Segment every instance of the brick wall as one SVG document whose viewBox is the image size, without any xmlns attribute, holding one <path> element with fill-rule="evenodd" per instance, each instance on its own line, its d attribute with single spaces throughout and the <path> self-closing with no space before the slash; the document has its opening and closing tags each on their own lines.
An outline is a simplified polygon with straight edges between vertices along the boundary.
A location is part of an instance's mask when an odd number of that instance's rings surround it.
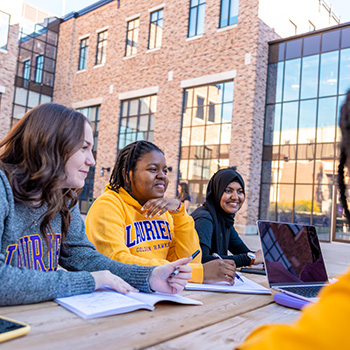
<svg viewBox="0 0 350 350">
<path fill-rule="evenodd" d="M 4 87 L 5 91 L 2 95 L 1 99 L 0 112 L 0 140 L 4 138 L 10 129 L 10 125 L 11 119 L 15 76 L 17 64 L 18 48 L 18 41 L 19 25 L 10 25 L 9 36 L 7 52 L 0 51 L 0 86 Z"/>
<path fill-rule="evenodd" d="M 99 196 L 109 177 L 108 172 L 101 178 L 99 169 L 109 166 L 113 167 L 116 156 L 120 109 L 119 93 L 155 86 L 159 87 L 154 141 L 165 153 L 168 165 L 173 167 L 170 177 L 169 196 L 174 196 L 178 164 L 181 128 L 182 96 L 181 81 L 213 74 L 236 70 L 237 74 L 235 81 L 232 130 L 232 140 L 230 148 L 230 165 L 237 165 L 247 184 L 247 201 L 237 219 L 237 223 L 243 225 L 253 225 L 258 215 L 264 110 L 268 47 L 267 41 L 277 37 L 268 27 L 258 20 L 258 0 L 240 0 L 238 25 L 222 30 L 218 30 L 220 11 L 220 0 L 206 0 L 205 31 L 204 36 L 191 40 L 187 39 L 189 8 L 189 1 L 170 0 L 165 3 L 164 12 L 164 28 L 161 49 L 147 53 L 149 25 L 149 10 L 161 2 L 153 0 L 130 0 L 120 3 L 119 10 L 116 2 L 112 2 L 83 16 L 61 23 L 56 73 L 54 101 L 70 106 L 88 104 L 91 99 L 102 99 L 94 196 Z M 139 41 L 136 57 L 124 58 L 126 30 L 126 23 L 125 19 L 140 13 Z M 97 36 L 96 31 L 109 25 L 106 65 L 94 68 Z M 90 34 L 87 70 L 77 73 L 79 50 L 79 37 Z M 167 74 L 171 71 L 174 78 L 169 82 Z M 113 84 L 113 93 L 109 88 Z"/>
</svg>

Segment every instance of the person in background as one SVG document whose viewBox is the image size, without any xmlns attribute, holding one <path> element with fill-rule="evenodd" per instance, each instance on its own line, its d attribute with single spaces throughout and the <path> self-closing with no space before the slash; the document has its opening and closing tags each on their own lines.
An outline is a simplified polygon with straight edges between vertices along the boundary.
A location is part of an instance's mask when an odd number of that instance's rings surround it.
<svg viewBox="0 0 350 350">
<path fill-rule="evenodd" d="M 187 184 L 188 183 L 183 182 L 179 183 L 179 184 L 177 189 L 179 194 L 178 195 L 176 198 L 180 200 L 183 204 L 187 212 L 191 201 L 191 198 L 189 194 L 189 188 Z"/>
<path fill-rule="evenodd" d="M 188 258 L 158 267 L 132 266 L 114 261 L 97 252 L 86 236 L 84 223 L 80 215 L 77 199 L 77 189 L 83 187 L 90 167 L 96 164 L 92 155 L 93 139 L 91 126 L 83 114 L 57 104 L 50 103 L 40 105 L 29 111 L 12 129 L 0 144 L 0 306 L 35 303 L 78 294 L 89 293 L 106 285 L 122 293 L 140 290 L 146 292 L 156 291 L 174 293 L 182 291 L 191 275 L 191 267 L 185 265 L 192 259 Z M 179 273 L 173 277 L 169 276 L 177 269 Z M 58 263 L 64 268 L 58 270 Z"/>
<path fill-rule="evenodd" d="M 284 324 L 264 325 L 256 329 L 248 336 L 243 344 L 239 345 L 236 349 L 243 350 L 278 350 L 283 349 L 287 350 L 291 349 L 306 350 L 315 349 L 319 350 L 340 349 L 350 349 L 350 344 L 347 337 L 348 327 L 348 321 L 350 317 L 350 270 L 348 270 L 337 282 L 329 286 L 324 287 L 320 293 L 318 302 L 305 307 L 297 321 L 291 324 Z M 338 177 L 341 200 L 348 223 L 350 223 L 350 215 L 346 193 L 346 186 L 344 180 L 344 171 L 346 166 L 350 172 L 350 89 L 347 94 L 345 102 L 342 107 L 339 124 L 342 134 L 340 160 L 338 170 L 339 177 Z"/>
<path fill-rule="evenodd" d="M 248 248 L 239 236 L 234 227 L 234 219 L 236 214 L 242 206 L 245 200 L 244 181 L 240 174 L 232 167 L 219 170 L 213 175 L 208 184 L 206 199 L 203 205 L 195 210 L 191 215 L 195 222 L 195 227 L 198 234 L 202 251 L 202 262 L 206 262 L 215 259 L 214 253 L 225 259 L 230 259 L 234 261 L 237 267 L 263 263 L 263 258 L 261 250 L 254 252 Z M 229 250 L 233 255 L 228 255 Z"/>
<path fill-rule="evenodd" d="M 188 215 L 180 199 L 164 197 L 169 182 L 167 174 L 167 166 L 163 152 L 153 143 L 146 141 L 136 141 L 126 146 L 119 152 L 109 183 L 106 187 L 104 193 L 95 200 L 86 217 L 87 236 L 99 251 L 112 259 L 129 264 L 136 264 L 148 266 L 158 266 L 190 255 L 200 248 L 199 242 L 192 218 Z M 235 270 L 234 264 L 231 260 L 213 261 L 201 265 L 201 254 L 199 254 L 190 265 L 193 269 L 191 282 L 204 283 L 212 283 L 220 281 L 234 282 Z"/>
</svg>

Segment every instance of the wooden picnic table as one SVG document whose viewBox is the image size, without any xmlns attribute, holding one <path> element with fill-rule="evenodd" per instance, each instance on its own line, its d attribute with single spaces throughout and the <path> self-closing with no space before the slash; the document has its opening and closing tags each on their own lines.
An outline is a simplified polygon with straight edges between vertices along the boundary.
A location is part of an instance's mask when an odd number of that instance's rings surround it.
<svg viewBox="0 0 350 350">
<path fill-rule="evenodd" d="M 0 314 L 30 324 L 32 330 L 25 336 L 0 344 L 1 350 L 10 349 L 105 349 L 201 349 L 233 349 L 235 345 L 240 344 L 252 330 L 261 324 L 282 322 L 290 323 L 296 319 L 300 312 L 296 310 L 286 308 L 274 303 L 272 295 L 267 295 L 190 291 L 184 291 L 182 295 L 204 302 L 201 306 L 184 305 L 169 303 L 157 303 L 154 311 L 140 310 L 124 314 L 93 319 L 85 320 L 53 302 L 17 306 L 1 307 Z M 245 274 L 250 279 L 267 287 L 266 276 Z"/>
</svg>

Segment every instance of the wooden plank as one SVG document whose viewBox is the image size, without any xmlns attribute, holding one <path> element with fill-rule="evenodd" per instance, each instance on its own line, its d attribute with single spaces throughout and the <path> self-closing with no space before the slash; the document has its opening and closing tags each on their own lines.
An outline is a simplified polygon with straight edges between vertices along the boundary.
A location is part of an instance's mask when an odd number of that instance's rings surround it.
<svg viewBox="0 0 350 350">
<path fill-rule="evenodd" d="M 242 343 L 247 336 L 254 329 L 263 324 L 272 323 L 291 323 L 301 315 L 299 311 L 293 309 L 285 308 L 274 303 L 243 314 L 201 329 L 197 331 L 187 334 L 181 337 L 175 338 L 152 347 L 148 350 L 169 350 L 176 349 L 207 350 L 217 349 L 224 350 L 231 350 L 237 345 Z"/>
<path fill-rule="evenodd" d="M 48 344 L 54 348 L 68 346 L 78 349 L 89 348 L 93 346 L 102 346 L 107 349 L 116 347 L 124 349 L 140 349 L 155 345 L 219 323 L 241 314 L 254 310 L 272 303 L 273 299 L 271 295 L 258 295 L 192 291 L 183 291 L 183 295 L 203 302 L 203 306 L 189 306 L 166 303 L 157 304 L 154 312 L 139 310 L 131 313 L 89 320 L 84 320 L 72 313 L 52 302 L 20 306 L 4 307 L 0 309 L 1 314 L 30 324 L 32 328 L 29 334 L 22 338 L 15 339 L 2 345 L 2 349 L 47 349 Z M 258 275 L 248 275 L 250 279 L 262 284 L 266 284 L 266 277 Z"/>
<path fill-rule="evenodd" d="M 64 346 L 68 344 L 75 348 L 81 348 L 97 345 L 106 347 L 118 344 L 118 348 L 129 349 L 138 349 L 154 345 L 230 318 L 234 316 L 263 306 L 272 302 L 272 296 L 234 294 L 224 293 L 186 292 L 184 294 L 204 302 L 203 306 L 189 306 L 166 303 L 158 304 L 153 312 L 142 310 L 126 314 L 90 320 L 84 320 L 61 307 L 55 305 L 40 309 L 23 311 L 22 307 L 17 313 L 15 307 L 9 312 L 3 314 L 30 324 L 32 328 L 31 332 L 25 337 L 14 340 L 9 343 L 9 348 L 44 349 L 50 344 L 56 346 Z"/>
</svg>

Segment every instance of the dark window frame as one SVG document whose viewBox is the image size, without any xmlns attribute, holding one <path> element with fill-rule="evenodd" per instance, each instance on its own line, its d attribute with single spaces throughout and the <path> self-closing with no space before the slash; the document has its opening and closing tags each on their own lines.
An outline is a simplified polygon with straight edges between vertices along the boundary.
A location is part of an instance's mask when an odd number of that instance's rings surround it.
<svg viewBox="0 0 350 350">
<path fill-rule="evenodd" d="M 160 35 L 162 36 L 162 31 L 159 35 L 158 27 L 161 27 L 163 30 L 163 25 L 161 26 L 158 24 L 160 20 L 161 21 L 163 22 L 164 18 L 164 8 L 160 8 L 162 9 L 159 9 L 150 13 L 149 35 L 148 44 L 148 49 L 153 49 L 160 48 L 161 46 L 161 42 L 159 46 L 155 46 L 157 45 L 158 37 Z M 151 43 L 151 38 L 152 24 L 155 25 L 155 33 L 153 43 Z M 154 14 L 157 13 L 157 17 L 156 20 L 152 21 L 152 15 Z M 160 18 L 160 14 L 161 12 L 161 16 Z"/>
<path fill-rule="evenodd" d="M 106 60 L 106 52 L 108 36 L 108 29 L 107 29 L 97 33 L 96 55 L 95 58 L 95 65 L 101 65 L 105 64 Z"/>
<path fill-rule="evenodd" d="M 137 51 L 138 40 L 139 28 L 139 24 L 140 18 L 138 17 L 127 21 L 126 37 L 125 46 L 125 57 L 136 55 Z M 128 44 L 128 40 L 129 34 L 131 31 L 132 33 L 131 38 L 132 36 L 131 44 Z M 128 50 L 129 46 L 131 48 L 129 53 L 128 55 Z M 133 28 L 130 29 L 131 24 L 133 24 Z M 134 40 L 136 36 L 136 43 Z M 137 20 L 137 26 L 135 25 Z M 135 35 L 136 31 L 137 29 L 137 35 L 136 33 Z"/>
<path fill-rule="evenodd" d="M 223 10 L 223 1 L 225 0 L 221 0 L 220 10 L 219 27 L 220 28 L 224 28 L 228 26 L 234 25 L 238 23 L 239 10 L 239 0 L 226 0 L 229 2 L 228 7 L 227 19 L 227 23 L 223 25 L 222 22 Z M 230 15 L 232 6 L 235 1 L 237 1 L 238 3 L 238 7 L 237 16 L 234 17 L 237 17 L 237 21 L 230 23 L 231 18 Z"/>
<path fill-rule="evenodd" d="M 86 37 L 80 40 L 79 49 L 78 69 L 78 70 L 82 70 L 86 69 L 87 65 L 88 52 L 89 42 L 89 37 Z"/>
<path fill-rule="evenodd" d="M 204 33 L 204 22 L 203 25 L 203 32 L 201 33 L 197 32 L 199 31 L 199 20 L 198 15 L 200 7 L 204 7 L 204 10 L 205 12 L 206 0 L 197 0 L 197 4 L 193 6 L 192 7 L 192 2 L 195 0 L 190 0 L 188 28 L 188 38 L 194 37 L 196 36 L 203 35 Z M 196 21 L 195 22 L 195 33 L 192 35 L 190 35 L 191 21 L 192 20 Z M 195 12 L 194 20 L 193 17 L 191 15 L 193 9 Z M 204 16 L 203 20 L 205 23 L 205 13 Z"/>
</svg>

